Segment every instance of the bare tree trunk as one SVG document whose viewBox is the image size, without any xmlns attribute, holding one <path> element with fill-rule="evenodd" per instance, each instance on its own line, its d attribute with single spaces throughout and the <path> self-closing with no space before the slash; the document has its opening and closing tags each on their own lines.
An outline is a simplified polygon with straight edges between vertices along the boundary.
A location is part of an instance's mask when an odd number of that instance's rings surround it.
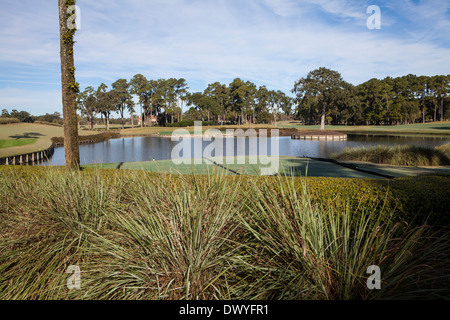
<svg viewBox="0 0 450 320">
<path fill-rule="evenodd" d="M 64 137 L 65 159 L 65 164 L 68 169 L 79 169 L 80 163 L 78 133 L 76 109 L 76 87 L 73 48 L 73 38 L 74 30 L 70 30 L 68 26 L 68 20 L 70 15 L 67 11 L 66 0 L 58 0 L 59 14 L 60 38 L 61 79 L 62 85 L 63 122 L 64 126 Z"/>
<path fill-rule="evenodd" d="M 124 107 L 122 107 L 121 110 L 121 121 L 122 129 L 124 129 L 124 124 L 125 126 L 124 121 Z"/>
<path fill-rule="evenodd" d="M 434 122 L 438 121 L 437 120 L 437 106 L 435 103 L 434 108 Z"/>
<path fill-rule="evenodd" d="M 183 121 L 183 101 L 181 101 L 181 108 L 180 117 L 180 121 Z"/>
<path fill-rule="evenodd" d="M 324 112 L 321 117 L 321 123 L 320 130 L 325 130 L 325 119 L 326 117 L 325 112 Z"/>
<path fill-rule="evenodd" d="M 153 126 L 153 107 L 151 104 L 150 111 L 150 121 L 151 119 L 150 123 L 150 126 Z"/>
<path fill-rule="evenodd" d="M 140 103 L 140 115 L 141 125 L 140 125 L 142 129 L 143 125 L 143 118 L 142 107 L 142 103 Z"/>
</svg>

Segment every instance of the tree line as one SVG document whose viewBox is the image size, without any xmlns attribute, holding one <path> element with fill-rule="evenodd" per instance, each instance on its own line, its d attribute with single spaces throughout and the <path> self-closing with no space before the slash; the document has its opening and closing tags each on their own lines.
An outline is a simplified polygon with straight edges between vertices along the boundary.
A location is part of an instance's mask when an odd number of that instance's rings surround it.
<svg viewBox="0 0 450 320">
<path fill-rule="evenodd" d="M 118 113 L 121 119 L 122 128 L 125 124 L 125 112 L 130 113 L 132 122 L 137 108 L 139 105 L 139 117 L 141 126 L 152 125 L 154 118 L 159 118 L 159 123 L 164 124 L 170 122 L 181 121 L 183 116 L 182 111 L 182 105 L 185 103 L 187 94 L 187 84 L 185 79 L 176 79 L 172 78 L 168 79 L 150 80 L 140 74 L 136 74 L 129 82 L 125 79 L 120 79 L 114 82 L 109 90 L 107 85 L 102 82 L 98 88 L 90 86 L 85 88 L 85 90 L 77 94 L 77 106 L 82 115 L 85 116 L 93 127 L 95 119 L 98 115 L 105 121 L 108 129 L 111 115 L 113 112 Z M 137 103 L 134 102 L 133 96 L 137 97 Z"/>
<path fill-rule="evenodd" d="M 292 115 L 292 107 L 295 100 L 281 91 L 268 90 L 266 86 L 258 87 L 249 81 L 244 81 L 238 78 L 228 85 L 217 82 L 208 85 L 203 92 L 189 92 L 185 78 L 149 80 L 141 74 L 136 74 L 129 82 L 125 79 L 119 79 L 112 84 L 110 90 L 104 82 L 97 88 L 90 86 L 77 94 L 77 106 L 82 115 L 86 117 L 93 127 L 95 119 L 100 115 L 108 127 L 109 119 L 112 113 L 118 113 L 122 121 L 122 127 L 124 127 L 124 112 L 129 111 L 132 120 L 138 106 L 139 107 L 138 116 L 141 126 L 154 125 L 156 120 L 156 124 L 162 125 L 171 124 L 182 121 L 184 117 L 189 120 L 200 120 L 219 123 L 231 123 L 235 124 L 276 122 L 279 117 L 280 110 L 288 117 Z M 187 112 L 183 112 L 183 106 L 191 107 Z"/>
<path fill-rule="evenodd" d="M 47 113 L 42 115 L 35 116 L 26 111 L 19 111 L 16 109 L 12 109 L 10 113 L 7 109 L 2 109 L 0 116 L 0 118 L 11 118 L 16 119 L 20 122 L 28 123 L 41 122 L 52 124 L 62 125 L 63 121 L 61 113 L 55 112 L 52 114 Z"/>
<path fill-rule="evenodd" d="M 359 85 L 355 86 L 344 81 L 338 72 L 324 68 L 320 68 L 311 72 L 304 78 L 299 79 L 295 84 L 292 91 L 296 96 L 296 117 L 306 124 L 321 124 L 322 128 L 325 122 L 336 125 L 342 124 L 347 125 L 390 125 L 432 121 L 442 121 L 450 118 L 450 75 L 418 76 L 412 74 L 394 78 L 390 77 L 380 80 L 375 78 Z"/>
<path fill-rule="evenodd" d="M 164 125 L 176 123 L 184 120 L 200 120 L 221 124 L 276 123 L 280 120 L 299 120 L 308 125 L 319 125 L 324 128 L 325 124 L 342 125 L 390 125 L 442 120 L 450 118 L 450 75 L 424 76 L 409 75 L 395 78 L 373 79 L 356 86 L 344 81 L 339 72 L 325 68 L 320 68 L 310 72 L 307 76 L 295 82 L 291 97 L 280 90 L 271 90 L 263 85 L 258 87 L 254 83 L 237 78 L 227 85 L 217 82 L 209 84 L 203 92 L 190 92 L 185 79 L 167 79 L 149 80 L 141 74 L 136 74 L 131 80 L 121 79 L 114 82 L 109 89 L 103 82 L 98 88 L 88 87 L 77 95 L 77 107 L 92 125 L 99 114 L 109 128 L 109 120 L 112 113 L 118 113 L 124 128 L 124 111 L 130 112 L 132 122 L 136 113 L 141 126 Z M 182 111 L 184 106 L 189 107 L 186 113 Z"/>
</svg>

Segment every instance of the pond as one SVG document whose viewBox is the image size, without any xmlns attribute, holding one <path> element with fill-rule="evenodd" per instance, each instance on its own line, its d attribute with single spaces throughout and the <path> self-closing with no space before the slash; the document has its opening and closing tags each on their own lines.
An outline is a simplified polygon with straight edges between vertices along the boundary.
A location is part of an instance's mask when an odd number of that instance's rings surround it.
<svg viewBox="0 0 450 320">
<path fill-rule="evenodd" d="M 172 160 L 172 151 L 181 142 L 173 141 L 169 138 L 150 136 L 152 137 L 137 137 L 113 139 L 107 141 L 90 144 L 80 144 L 80 159 L 82 164 L 134 162 L 157 160 Z M 450 142 L 450 137 L 425 137 L 373 135 L 348 135 L 348 140 L 342 141 L 294 140 L 289 137 L 278 137 L 279 156 L 287 156 L 321 158 L 328 158 L 331 154 L 341 152 L 344 148 L 365 147 L 377 145 L 391 146 L 400 145 L 411 145 L 435 147 Z M 252 154 L 250 145 L 256 143 L 247 137 L 244 144 L 239 144 L 237 138 L 233 138 L 234 155 Z M 65 165 L 64 147 L 57 147 L 50 161 L 40 163 L 40 165 Z M 211 145 L 211 141 L 204 141 L 200 138 L 192 138 L 191 149 L 191 155 L 194 155 L 194 143 L 201 143 L 202 150 Z M 226 145 L 224 138 L 223 155 L 230 155 L 231 148 L 225 149 Z M 271 148 L 272 138 L 268 138 L 268 155 L 272 155 Z M 180 152 L 180 157 L 184 157 L 184 152 Z M 261 140 L 256 137 L 258 146 Z M 183 139 L 179 141 L 187 141 Z"/>
</svg>

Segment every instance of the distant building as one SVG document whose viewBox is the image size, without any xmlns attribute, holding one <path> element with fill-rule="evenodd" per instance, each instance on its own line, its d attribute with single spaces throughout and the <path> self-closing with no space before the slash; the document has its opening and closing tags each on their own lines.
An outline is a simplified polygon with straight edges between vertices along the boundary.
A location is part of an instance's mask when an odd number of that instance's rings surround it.
<svg viewBox="0 0 450 320">
<path fill-rule="evenodd" d="M 157 124 L 158 122 L 157 116 L 153 116 L 153 115 L 151 116 L 147 116 L 146 119 L 146 123 L 144 123 L 148 126 L 152 126 Z M 141 125 L 142 117 L 139 117 L 138 119 L 138 123 L 139 127 Z"/>
</svg>

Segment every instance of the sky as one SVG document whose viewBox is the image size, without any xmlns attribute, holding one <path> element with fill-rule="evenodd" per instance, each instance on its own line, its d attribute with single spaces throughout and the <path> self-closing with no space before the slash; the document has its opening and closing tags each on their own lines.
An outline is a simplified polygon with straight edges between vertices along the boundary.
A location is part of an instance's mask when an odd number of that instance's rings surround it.
<svg viewBox="0 0 450 320">
<path fill-rule="evenodd" d="M 88 86 L 98 87 L 102 82 L 109 86 L 119 78 L 130 80 L 138 72 L 150 79 L 185 78 L 190 92 L 204 91 L 207 85 L 216 81 L 227 84 L 238 78 L 292 95 L 291 91 L 296 81 L 318 67 L 325 67 L 339 72 L 346 81 L 356 85 L 374 78 L 396 77 L 411 74 L 432 76 L 450 73 L 450 0 L 204 0 L 78 0 L 79 13 L 79 29 L 76 34 L 75 56 L 76 80 L 82 89 Z M 26 110 L 33 115 L 57 112 L 62 113 L 58 9 L 56 0 L 0 0 L 0 109 Z M 380 29 L 369 28 L 367 21 L 376 18 L 368 9 L 372 4 L 380 8 Z"/>
</svg>

